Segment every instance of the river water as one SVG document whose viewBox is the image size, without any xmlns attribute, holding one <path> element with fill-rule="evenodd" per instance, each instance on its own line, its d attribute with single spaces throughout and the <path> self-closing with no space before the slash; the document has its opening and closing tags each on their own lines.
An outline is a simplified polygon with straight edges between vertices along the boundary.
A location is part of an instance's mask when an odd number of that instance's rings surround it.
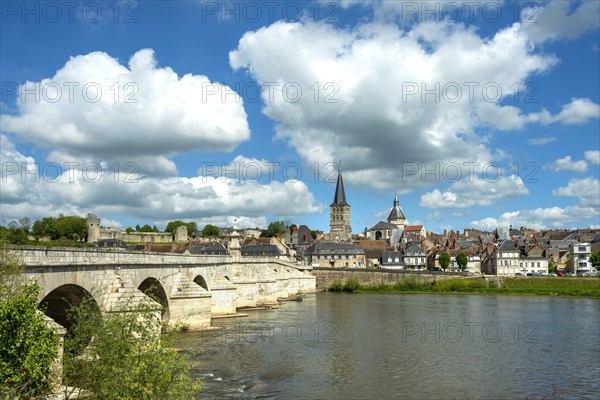
<svg viewBox="0 0 600 400">
<path fill-rule="evenodd" d="M 288 302 L 275 310 L 251 311 L 249 317 L 221 320 L 212 324 L 223 328 L 218 331 L 185 332 L 177 335 L 175 345 L 186 350 L 201 350 L 191 358 L 202 364 L 194 369 L 194 375 L 204 378 L 204 389 L 197 399 L 223 399 L 230 398 L 253 399 L 445 399 L 600 398 L 600 301 L 594 299 L 476 295 L 382 294 L 351 294 L 322 293 L 306 297 L 303 302 Z"/>
</svg>

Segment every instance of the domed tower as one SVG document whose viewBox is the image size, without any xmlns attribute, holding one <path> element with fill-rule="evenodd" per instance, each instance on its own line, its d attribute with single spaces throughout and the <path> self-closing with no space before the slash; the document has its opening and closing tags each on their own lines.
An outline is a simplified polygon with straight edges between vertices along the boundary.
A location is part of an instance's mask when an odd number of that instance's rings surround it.
<svg viewBox="0 0 600 400">
<path fill-rule="evenodd" d="M 350 219 L 350 206 L 346 200 L 345 193 L 341 171 L 340 171 L 338 175 L 337 185 L 333 202 L 330 206 L 330 239 L 336 242 L 344 242 L 352 240 L 352 231 Z"/>
<path fill-rule="evenodd" d="M 394 203 L 393 207 L 388 217 L 388 222 L 397 226 L 398 228 L 405 229 L 406 223 L 406 219 L 404 214 L 402 210 L 399 205 L 399 202 L 397 196 L 395 196 Z"/>
</svg>

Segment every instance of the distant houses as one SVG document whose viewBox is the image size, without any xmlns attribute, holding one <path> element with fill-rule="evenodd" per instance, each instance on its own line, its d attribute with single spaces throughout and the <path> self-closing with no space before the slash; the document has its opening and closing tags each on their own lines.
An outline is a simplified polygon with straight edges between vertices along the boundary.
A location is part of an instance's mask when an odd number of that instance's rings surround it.
<svg viewBox="0 0 600 400">
<path fill-rule="evenodd" d="M 580 274 L 589 274 L 595 271 L 590 262 L 591 253 L 600 250 L 600 229 L 574 230 L 545 230 L 540 232 L 524 227 L 516 229 L 511 226 L 488 232 L 468 227 L 462 233 L 451 230 L 438 234 L 428 231 L 424 225 L 406 225 L 407 219 L 396 195 L 386 221 L 379 221 L 359 234 L 353 234 L 350 222 L 350 204 L 347 199 L 341 172 L 338 178 L 329 217 L 330 232 L 313 231 L 306 225 L 292 225 L 273 237 L 260 237 L 262 232 L 260 228 L 249 228 L 240 231 L 232 227 L 219 228 L 219 237 L 202 238 L 194 234 L 188 235 L 186 226 L 179 226 L 175 233 L 163 232 L 128 232 L 100 226 L 100 220 L 92 215 L 88 216 L 89 240 L 98 247 L 109 248 L 127 248 L 140 251 L 174 252 L 184 254 L 229 255 L 230 236 L 241 237 L 240 254 L 245 257 L 274 257 L 288 260 L 307 267 L 322 268 L 401 270 L 412 271 L 441 270 L 440 256 L 446 252 L 450 261 L 445 271 L 462 271 L 457 259 L 467 260 L 463 272 L 474 274 L 483 274 L 504 276 L 527 275 L 544 275 L 558 271 Z"/>
</svg>

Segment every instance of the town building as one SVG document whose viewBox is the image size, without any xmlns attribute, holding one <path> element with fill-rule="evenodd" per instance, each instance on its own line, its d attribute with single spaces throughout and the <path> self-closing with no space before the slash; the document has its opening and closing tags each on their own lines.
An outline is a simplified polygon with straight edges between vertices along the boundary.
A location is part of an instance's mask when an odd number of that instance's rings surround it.
<svg viewBox="0 0 600 400">
<path fill-rule="evenodd" d="M 408 244 L 404 253 L 404 262 L 407 268 L 413 270 L 425 270 L 427 266 L 427 253 L 420 247 L 418 243 L 408 243 Z"/>
<path fill-rule="evenodd" d="M 490 258 L 489 269 L 488 273 L 496 275 L 506 275 L 513 276 L 518 273 L 523 274 L 548 274 L 548 260 L 544 257 L 539 255 L 538 250 L 538 246 L 530 246 L 525 240 L 505 240 L 496 250 Z"/>
<path fill-rule="evenodd" d="M 513 275 L 521 271 L 519 267 L 520 255 L 520 250 L 516 240 L 504 240 L 492 255 L 489 266 L 490 270 L 487 272 L 493 275 Z"/>
<path fill-rule="evenodd" d="M 383 252 L 388 251 L 392 251 L 396 250 L 393 246 L 389 246 L 385 240 L 355 240 L 354 244 L 363 248 L 365 253 L 366 267 L 369 268 L 381 268 L 381 260 Z"/>
<path fill-rule="evenodd" d="M 404 257 L 402 253 L 398 251 L 383 251 L 381 258 L 381 269 L 400 270 L 405 268 Z"/>
<path fill-rule="evenodd" d="M 590 262 L 590 258 L 592 253 L 591 248 L 591 244 L 587 242 L 582 243 L 571 243 L 569 247 L 571 255 L 568 265 L 568 271 L 578 274 L 589 274 L 592 270 L 592 266 Z"/>
<path fill-rule="evenodd" d="M 306 249 L 304 254 L 308 261 L 308 263 L 314 267 L 333 268 L 365 268 L 365 253 L 364 249 L 356 245 L 348 243 L 322 242 L 317 242 Z"/>
<path fill-rule="evenodd" d="M 397 195 L 394 200 L 393 206 L 387 219 L 387 221 L 380 221 L 368 230 L 365 230 L 365 235 L 367 239 L 374 240 L 385 240 L 390 246 L 398 246 L 402 243 L 406 243 L 405 227 L 406 218 L 401 208 L 400 207 Z"/>
</svg>

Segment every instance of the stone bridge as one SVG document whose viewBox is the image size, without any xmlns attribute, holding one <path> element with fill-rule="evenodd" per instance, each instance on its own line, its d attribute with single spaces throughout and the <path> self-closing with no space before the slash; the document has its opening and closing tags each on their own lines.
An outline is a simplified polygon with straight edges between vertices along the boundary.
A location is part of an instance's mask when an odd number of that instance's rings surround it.
<svg viewBox="0 0 600 400">
<path fill-rule="evenodd" d="M 93 299 L 101 312 L 114 312 L 129 309 L 139 304 L 151 304 L 161 312 L 162 322 L 172 326 L 185 325 L 191 329 L 209 326 L 212 317 L 236 314 L 236 309 L 276 303 L 278 299 L 301 293 L 315 292 L 316 286 L 315 278 L 297 265 L 275 257 L 241 257 L 237 254 L 231 255 L 196 255 L 124 251 L 115 249 L 63 248 L 21 246 L 11 249 L 24 267 L 26 274 L 39 282 L 41 288 L 39 301 L 46 305 L 46 314 L 60 324 L 68 328 L 70 324 L 66 316 L 70 304 L 78 305 L 86 297 Z"/>
</svg>

